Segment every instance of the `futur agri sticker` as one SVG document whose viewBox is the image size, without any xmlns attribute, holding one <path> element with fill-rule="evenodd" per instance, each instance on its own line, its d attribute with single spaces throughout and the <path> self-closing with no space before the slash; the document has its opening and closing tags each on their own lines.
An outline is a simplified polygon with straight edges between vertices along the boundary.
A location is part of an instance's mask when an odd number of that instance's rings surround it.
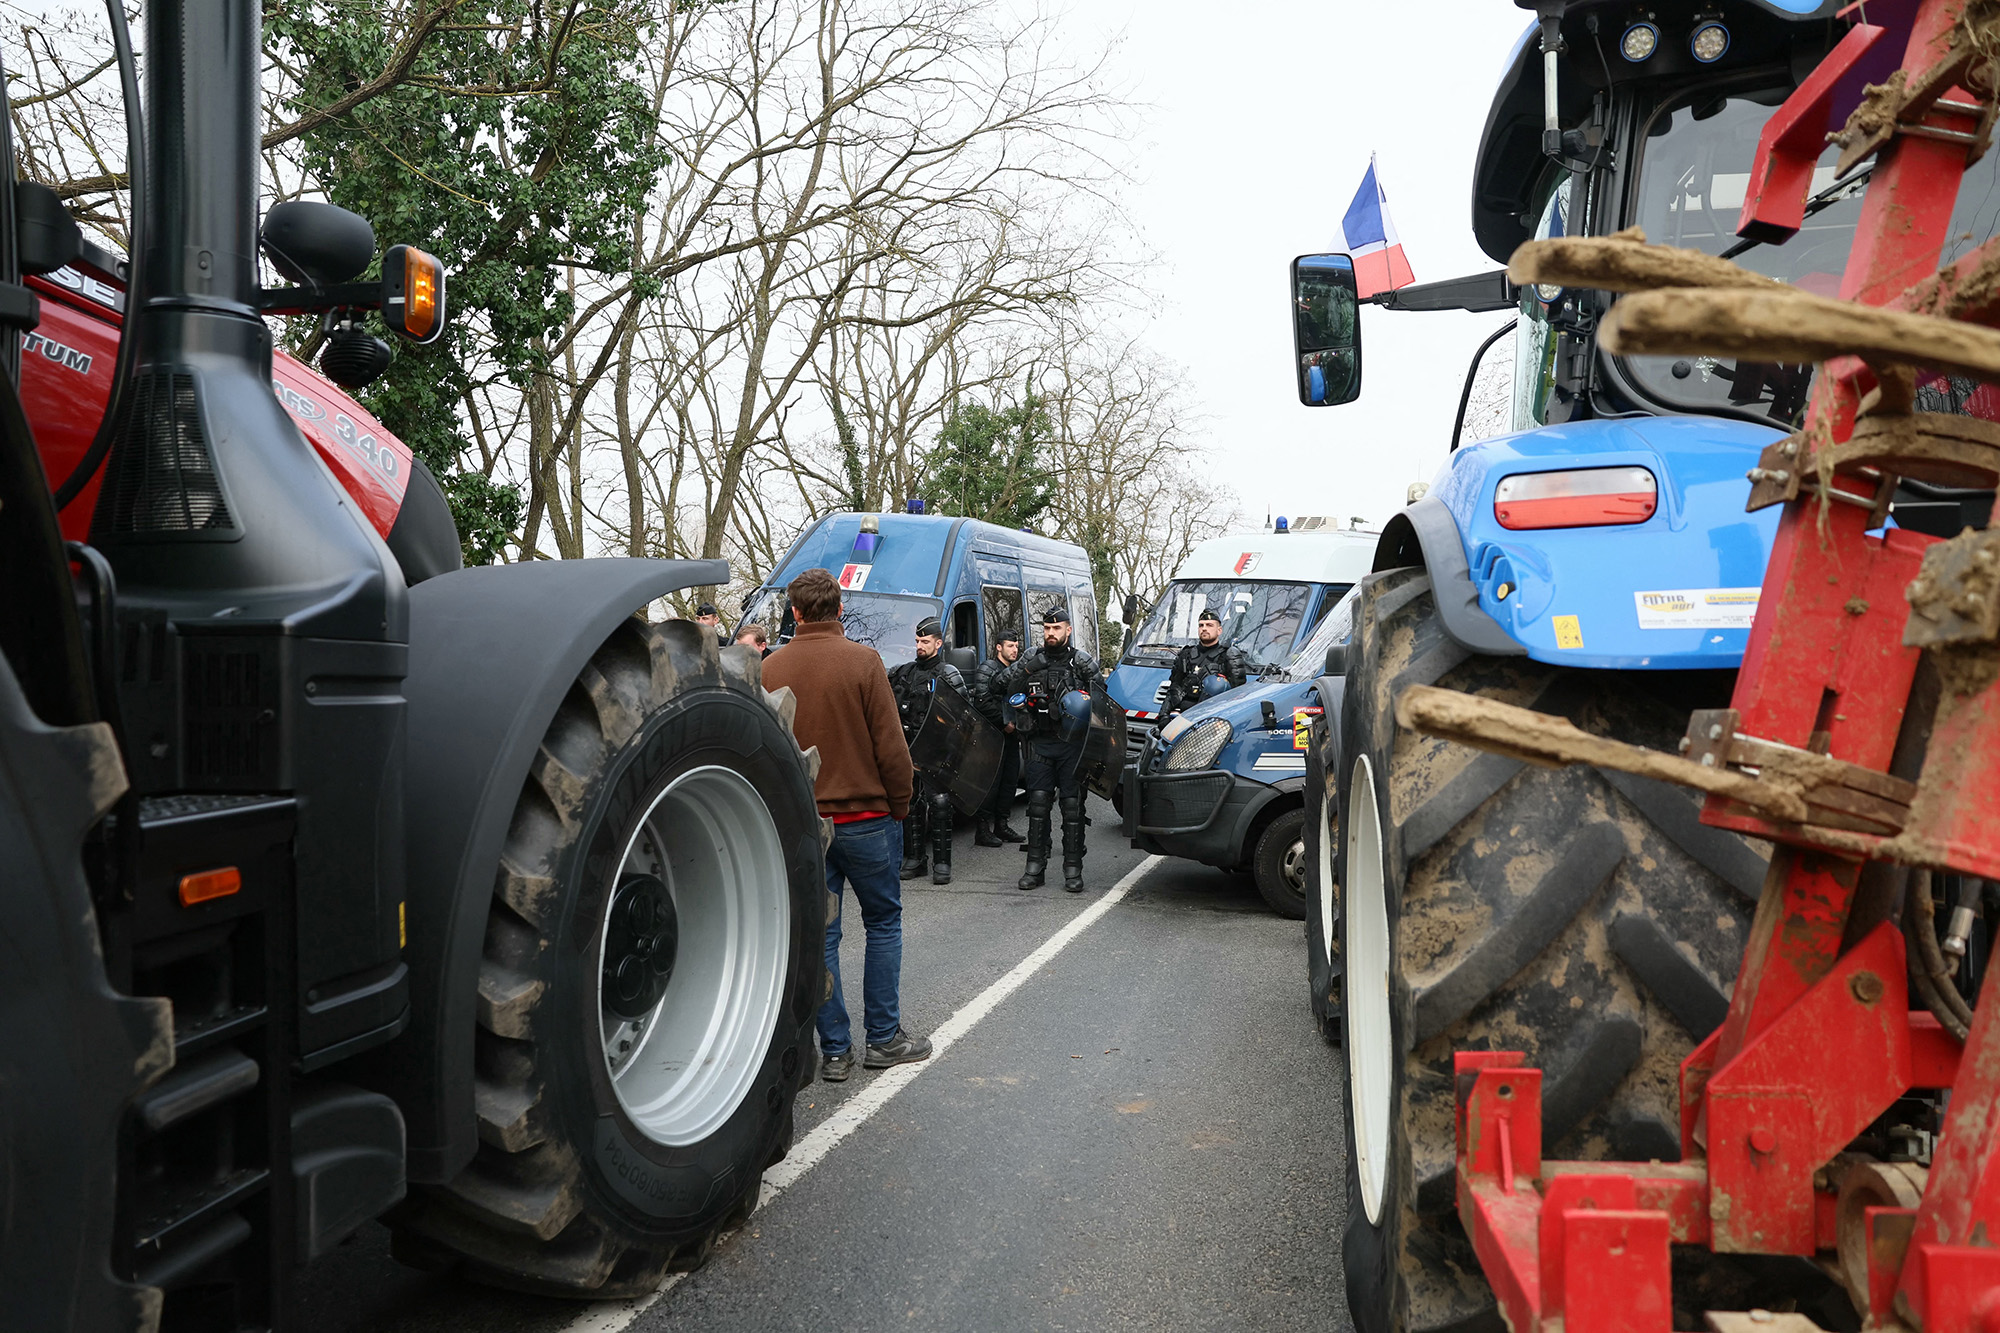
<svg viewBox="0 0 2000 1333">
<path fill-rule="evenodd" d="M 1749 629 L 1753 623 L 1759 600 L 1760 587 L 1650 591 L 1634 592 L 1639 627 L 1644 630 L 1698 629 Z"/>
</svg>

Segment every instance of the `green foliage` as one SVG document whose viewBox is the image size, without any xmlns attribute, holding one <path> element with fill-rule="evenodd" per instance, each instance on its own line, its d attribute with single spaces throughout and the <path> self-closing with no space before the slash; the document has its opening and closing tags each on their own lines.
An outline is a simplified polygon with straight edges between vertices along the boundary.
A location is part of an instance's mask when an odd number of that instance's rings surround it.
<svg viewBox="0 0 2000 1333">
<path fill-rule="evenodd" d="M 971 517 L 1015 528 L 1029 525 L 1053 503 L 1057 479 L 1046 460 L 1054 431 L 1044 403 L 1029 386 L 1019 402 L 997 407 L 967 402 L 953 408 L 926 459 L 925 494 L 935 512 Z"/>
<path fill-rule="evenodd" d="M 523 387 L 545 366 L 547 342 L 567 327 L 573 302 L 558 278 L 563 264 L 612 274 L 631 271 L 633 223 L 668 156 L 653 139 L 651 103 L 632 72 L 651 29 L 648 12 L 627 0 L 546 10 L 535 0 L 474 0 L 454 5 L 447 21 L 428 36 L 407 81 L 302 135 L 293 147 L 300 163 L 338 204 L 371 219 L 381 244 L 411 243 L 437 254 L 447 268 L 451 328 L 429 349 L 399 344 L 390 370 L 361 396 L 365 404 L 433 469 L 451 498 L 468 562 L 489 563 L 521 517 L 521 496 L 480 472 L 459 413 L 478 376 L 495 375 Z M 287 110 L 300 115 L 333 102 L 389 68 L 398 38 L 378 4 L 352 0 L 320 0 L 296 6 L 266 6 L 266 41 L 300 82 Z M 413 15 L 448 0 L 414 0 Z"/>
</svg>

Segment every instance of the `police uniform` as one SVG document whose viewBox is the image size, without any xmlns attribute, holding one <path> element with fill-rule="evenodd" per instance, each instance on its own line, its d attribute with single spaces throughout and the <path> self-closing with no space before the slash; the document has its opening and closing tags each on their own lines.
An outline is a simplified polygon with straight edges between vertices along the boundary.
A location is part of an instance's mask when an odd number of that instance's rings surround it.
<svg viewBox="0 0 2000 1333">
<path fill-rule="evenodd" d="M 903 824 L 904 850 L 901 877 L 907 880 L 922 876 L 928 868 L 935 885 L 951 883 L 952 804 L 946 782 L 918 770 L 908 816 Z M 913 740 L 929 712 L 932 691 L 945 687 L 966 694 L 964 676 L 938 652 L 927 658 L 919 657 L 891 668 L 887 674 L 897 703 L 906 741 Z M 940 622 L 933 616 L 917 625 L 916 635 L 942 637 Z"/>
<path fill-rule="evenodd" d="M 1010 826 L 1008 819 L 1020 775 L 1020 737 L 1005 730 L 1014 719 L 1006 694 L 998 685 L 998 677 L 1006 666 L 997 656 L 989 655 L 975 668 L 971 699 L 976 709 L 1002 733 L 1002 760 L 992 792 L 978 813 L 975 843 L 980 846 L 997 846 L 1025 841 L 1022 835 Z M 1009 632 L 996 638 L 996 646 L 1003 641 L 1019 641 Z"/>
<path fill-rule="evenodd" d="M 1203 680 L 1212 675 L 1224 677 L 1231 688 L 1241 687 L 1247 681 L 1248 663 L 1242 651 L 1226 640 L 1219 639 L 1214 645 L 1203 645 L 1198 642 L 1184 646 L 1175 657 L 1162 710 L 1164 716 L 1184 710 L 1200 699 Z M 1204 611 L 1199 620 L 1220 622 L 1220 618 L 1212 611 Z"/>
<path fill-rule="evenodd" d="M 1098 665 L 1092 657 L 1068 643 L 1058 647 L 1041 646 L 1000 671 L 995 681 L 1010 703 L 1018 732 L 1025 736 L 1023 780 L 1029 794 L 1025 869 L 1016 887 L 1027 890 L 1042 886 L 1052 843 L 1051 812 L 1059 804 L 1062 817 L 1064 888 L 1072 893 L 1083 890 L 1082 862 L 1085 851 L 1085 820 L 1079 769 L 1088 733 L 1087 714 L 1080 723 L 1065 713 L 1065 697 L 1080 691 L 1086 695 L 1097 682 Z M 1058 607 L 1043 615 L 1043 624 L 1070 622 L 1066 611 Z"/>
</svg>

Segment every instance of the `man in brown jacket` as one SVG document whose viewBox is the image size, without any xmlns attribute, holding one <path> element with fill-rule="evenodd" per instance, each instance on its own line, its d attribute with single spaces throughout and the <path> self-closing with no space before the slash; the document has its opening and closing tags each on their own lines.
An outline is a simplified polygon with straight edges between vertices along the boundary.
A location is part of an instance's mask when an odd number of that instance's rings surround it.
<svg viewBox="0 0 2000 1333">
<path fill-rule="evenodd" d="M 834 838 L 826 856 L 827 887 L 835 902 L 825 935 L 825 958 L 833 989 L 817 1015 L 823 1079 L 844 1082 L 853 1066 L 850 1020 L 844 1003 L 839 963 L 843 885 L 853 886 L 867 936 L 864 970 L 865 1068 L 880 1069 L 929 1057 L 930 1039 L 906 1035 L 900 1024 L 902 822 L 912 797 L 913 768 L 884 664 L 875 650 L 846 639 L 841 621 L 841 588 L 824 569 L 811 569 L 796 577 L 786 588 L 797 625 L 795 637 L 763 662 L 763 683 L 768 688 L 790 687 L 796 699 L 795 731 L 801 746 L 818 748 L 821 766 L 814 789 L 820 814 L 834 822 Z"/>
</svg>

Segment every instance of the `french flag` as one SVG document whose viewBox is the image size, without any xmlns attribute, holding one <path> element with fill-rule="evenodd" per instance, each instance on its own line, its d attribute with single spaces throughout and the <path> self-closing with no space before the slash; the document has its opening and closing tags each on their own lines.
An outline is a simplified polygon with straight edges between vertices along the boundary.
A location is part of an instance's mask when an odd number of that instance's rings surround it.
<svg viewBox="0 0 2000 1333">
<path fill-rule="evenodd" d="M 1359 299 L 1414 283 L 1414 277 L 1387 207 L 1386 198 L 1378 179 L 1372 155 L 1370 165 L 1342 220 L 1342 245 L 1353 261 Z"/>
</svg>

